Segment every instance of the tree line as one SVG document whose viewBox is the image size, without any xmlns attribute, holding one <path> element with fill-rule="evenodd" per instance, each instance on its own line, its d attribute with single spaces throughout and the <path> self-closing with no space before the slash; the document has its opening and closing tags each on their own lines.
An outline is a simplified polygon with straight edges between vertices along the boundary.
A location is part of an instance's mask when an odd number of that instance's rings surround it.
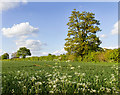
<svg viewBox="0 0 120 95">
<path fill-rule="evenodd" d="M 20 57 L 22 58 L 17 57 L 9 59 L 6 60 L 12 60 L 16 61 L 20 60 L 29 61 L 70 61 L 74 62 L 72 61 L 87 62 L 119 62 L 120 57 L 119 54 L 120 48 L 118 49 L 104 49 L 103 51 L 91 52 L 86 55 L 84 55 L 84 57 L 79 56 L 77 57 L 73 55 L 66 54 L 56 55 L 49 54 L 46 56 L 41 56 L 39 57 L 35 56 L 24 58 Z"/>
<path fill-rule="evenodd" d="M 11 57 L 14 58 L 26 58 L 26 56 L 31 56 L 31 54 L 30 50 L 25 47 L 22 47 L 18 49 L 20 50 L 16 51 L 18 52 L 12 53 Z M 9 54 L 8 53 L 4 53 L 1 57 L 0 55 L 0 59 L 9 59 Z"/>
</svg>

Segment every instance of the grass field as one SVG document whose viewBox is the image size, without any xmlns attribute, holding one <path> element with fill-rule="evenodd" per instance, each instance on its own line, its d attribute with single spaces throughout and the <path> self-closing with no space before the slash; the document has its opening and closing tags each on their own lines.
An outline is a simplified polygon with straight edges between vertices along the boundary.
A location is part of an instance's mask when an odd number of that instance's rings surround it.
<svg viewBox="0 0 120 95">
<path fill-rule="evenodd" d="M 68 62 L 57 62 L 37 61 L 3 61 L 2 64 L 2 92 L 3 94 L 8 93 L 25 94 L 33 94 L 38 93 L 47 94 L 51 93 L 60 94 L 69 93 L 67 94 L 79 93 L 80 95 L 85 94 L 104 94 L 114 94 L 119 92 L 118 77 L 118 64 L 114 63 L 90 63 Z"/>
</svg>

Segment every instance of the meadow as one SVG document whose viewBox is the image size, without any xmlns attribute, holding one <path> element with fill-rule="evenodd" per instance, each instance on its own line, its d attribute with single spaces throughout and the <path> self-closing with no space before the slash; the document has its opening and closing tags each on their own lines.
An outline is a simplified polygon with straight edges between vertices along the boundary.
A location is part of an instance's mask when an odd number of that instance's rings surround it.
<svg viewBox="0 0 120 95">
<path fill-rule="evenodd" d="M 75 94 L 77 93 L 81 95 L 99 94 L 103 95 L 104 94 L 118 94 L 119 90 L 118 79 L 118 63 L 96 62 L 98 63 L 88 62 L 69 62 L 41 61 L 2 61 L 2 94 L 17 94 L 21 95 L 26 94 L 32 95 L 30 94 L 47 94 L 51 93 L 58 94 Z"/>
</svg>

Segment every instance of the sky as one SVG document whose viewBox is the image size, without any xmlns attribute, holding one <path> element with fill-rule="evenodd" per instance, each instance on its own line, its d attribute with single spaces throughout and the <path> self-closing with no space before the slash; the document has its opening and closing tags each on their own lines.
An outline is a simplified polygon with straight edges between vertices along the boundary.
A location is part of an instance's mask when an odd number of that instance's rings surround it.
<svg viewBox="0 0 120 95">
<path fill-rule="evenodd" d="M 117 48 L 118 46 L 118 3 L 116 2 L 27 2 L 24 0 L 20 3 L 17 2 L 2 3 L 0 8 L 0 12 L 2 6 L 2 26 L 0 32 L 0 37 L 2 40 L 1 42 L 0 40 L 0 44 L 2 44 L 2 48 L 0 48 L 0 54 L 4 53 L 6 52 L 10 54 L 17 51 L 19 48 L 24 46 L 30 49 L 32 53 L 32 56 L 40 56 L 49 54 L 49 53 L 58 55 L 59 54 L 65 53 L 64 46 L 65 42 L 65 38 L 67 37 L 68 30 L 68 26 L 66 25 L 68 22 L 71 15 L 71 11 L 74 9 L 81 12 L 84 11 L 91 12 L 95 13 L 95 18 L 101 22 L 100 27 L 102 31 L 97 33 L 97 36 L 99 36 L 102 43 L 100 46 L 104 48 Z"/>
</svg>

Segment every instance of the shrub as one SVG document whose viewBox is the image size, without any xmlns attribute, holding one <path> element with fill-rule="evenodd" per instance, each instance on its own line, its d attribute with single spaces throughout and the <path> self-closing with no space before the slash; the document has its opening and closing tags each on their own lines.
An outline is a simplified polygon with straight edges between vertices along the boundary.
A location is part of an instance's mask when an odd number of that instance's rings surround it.
<svg viewBox="0 0 120 95">
<path fill-rule="evenodd" d="M 119 53 L 118 49 L 112 49 L 114 50 L 110 49 L 107 49 L 105 52 L 105 56 L 108 62 L 118 62 L 119 58 Z"/>
<path fill-rule="evenodd" d="M 80 62 L 84 59 L 80 56 L 78 58 L 77 56 L 77 61 Z"/>
<path fill-rule="evenodd" d="M 68 55 L 68 60 L 72 61 L 76 61 L 76 57 L 73 55 Z"/>
</svg>

